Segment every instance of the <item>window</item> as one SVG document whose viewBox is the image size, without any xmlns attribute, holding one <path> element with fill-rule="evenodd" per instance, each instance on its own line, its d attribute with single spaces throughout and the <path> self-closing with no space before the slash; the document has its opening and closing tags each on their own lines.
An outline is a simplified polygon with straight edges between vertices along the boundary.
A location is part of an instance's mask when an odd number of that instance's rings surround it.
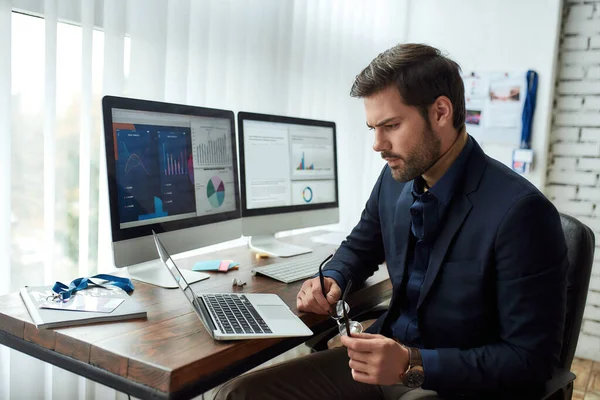
<svg viewBox="0 0 600 400">
<path fill-rule="evenodd" d="M 95 271 L 98 250 L 98 201 L 100 146 L 102 139 L 101 106 L 104 40 L 103 32 L 94 30 L 92 40 L 91 81 L 91 112 L 82 109 L 83 84 L 82 77 L 87 64 L 82 63 L 83 30 L 80 26 L 59 22 L 57 28 L 56 77 L 45 77 L 46 32 L 44 19 L 17 13 L 12 13 L 11 136 L 12 147 L 11 172 L 11 267 L 12 271 L 11 290 L 15 290 L 24 285 L 44 284 L 44 263 L 48 255 L 45 245 L 45 209 L 53 210 L 54 226 L 54 239 L 51 244 L 54 260 L 51 279 L 73 279 L 78 273 L 81 227 L 88 235 L 83 244 L 89 265 L 89 271 Z M 82 112 L 92 125 L 89 156 L 80 151 L 82 132 Z M 52 86 L 49 80 L 55 78 L 56 94 L 54 104 L 46 104 L 46 86 Z M 49 141 L 44 137 L 45 122 L 55 117 L 53 138 Z M 45 180 L 48 176 L 52 191 L 45 192 Z M 53 191 L 55 196 L 45 198 L 45 194 Z M 50 116 L 54 106 L 55 114 Z M 82 206 L 87 212 L 81 213 Z M 89 196 L 82 195 L 85 190 Z"/>
</svg>

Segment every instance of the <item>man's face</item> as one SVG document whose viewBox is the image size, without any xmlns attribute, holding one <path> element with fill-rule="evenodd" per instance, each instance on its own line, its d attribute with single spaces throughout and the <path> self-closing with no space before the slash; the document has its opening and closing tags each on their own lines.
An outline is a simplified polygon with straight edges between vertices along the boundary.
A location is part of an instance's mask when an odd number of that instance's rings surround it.
<svg viewBox="0 0 600 400">
<path fill-rule="evenodd" d="M 407 182 L 426 172 L 441 156 L 441 145 L 440 140 L 432 129 L 430 124 L 423 117 L 415 107 L 405 105 L 396 86 L 392 84 L 374 95 L 364 98 L 364 102 L 366 113 L 367 125 L 375 131 L 375 140 L 372 148 L 379 153 L 387 162 L 391 170 L 393 178 L 400 182 Z"/>
</svg>

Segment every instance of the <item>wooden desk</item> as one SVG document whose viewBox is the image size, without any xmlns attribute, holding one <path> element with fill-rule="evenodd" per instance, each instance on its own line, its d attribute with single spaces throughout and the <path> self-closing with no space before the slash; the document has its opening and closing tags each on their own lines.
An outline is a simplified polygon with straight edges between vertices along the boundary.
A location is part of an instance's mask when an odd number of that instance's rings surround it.
<svg viewBox="0 0 600 400">
<path fill-rule="evenodd" d="M 165 289 L 135 281 L 135 292 L 131 295 L 147 309 L 148 318 L 49 330 L 39 330 L 34 326 L 18 293 L 0 297 L 0 343 L 105 385 L 139 398 L 192 398 L 300 344 L 309 338 L 264 339 L 222 342 L 213 341 L 180 290 Z M 190 269 L 199 259 L 233 259 L 240 263 L 240 270 L 226 273 L 212 273 L 211 278 L 191 285 L 194 290 L 200 292 L 260 292 L 277 293 L 295 312 L 296 306 L 296 295 L 302 283 L 286 284 L 261 276 L 252 276 L 250 271 L 253 266 L 270 264 L 272 260 L 256 260 L 246 246 L 177 261 L 178 266 Z M 381 269 L 348 298 L 353 315 L 367 310 L 390 297 L 392 288 L 385 267 Z M 334 326 L 334 322 L 324 316 L 296 312 L 316 334 Z M 324 259 L 335 247 L 312 242 L 307 234 L 281 239 L 286 242 L 310 246 Z M 231 281 L 235 276 L 248 282 L 243 288 L 232 287 Z"/>
</svg>

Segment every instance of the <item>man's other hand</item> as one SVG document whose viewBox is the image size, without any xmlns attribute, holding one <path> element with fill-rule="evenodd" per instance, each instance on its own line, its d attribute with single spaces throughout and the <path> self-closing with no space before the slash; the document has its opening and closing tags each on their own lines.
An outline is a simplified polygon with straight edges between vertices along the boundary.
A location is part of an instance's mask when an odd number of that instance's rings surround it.
<svg viewBox="0 0 600 400">
<path fill-rule="evenodd" d="M 332 304 L 334 304 L 341 298 L 341 290 L 337 283 L 334 279 L 327 277 L 324 278 L 326 298 L 323 295 L 319 278 L 317 277 L 308 280 L 304 282 L 297 296 L 297 310 L 305 312 L 311 312 L 324 315 L 328 314 Z"/>
<path fill-rule="evenodd" d="M 392 339 L 378 334 L 360 333 L 362 334 L 353 334 L 351 338 L 343 334 L 341 337 L 342 344 L 347 347 L 350 360 L 349 365 L 352 371 L 352 376 L 355 381 L 371 384 L 386 385 L 399 384 L 401 376 L 407 371 L 409 360 L 409 355 L 408 350 Z"/>
</svg>

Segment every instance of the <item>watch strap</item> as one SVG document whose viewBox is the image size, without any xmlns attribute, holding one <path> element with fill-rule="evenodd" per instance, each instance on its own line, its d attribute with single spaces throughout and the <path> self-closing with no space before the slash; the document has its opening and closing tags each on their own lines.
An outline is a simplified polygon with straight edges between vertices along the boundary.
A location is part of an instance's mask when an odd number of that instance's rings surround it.
<svg viewBox="0 0 600 400">
<path fill-rule="evenodd" d="M 414 348 L 410 347 L 407 347 L 407 348 L 409 352 L 409 369 L 416 366 L 421 366 L 422 368 L 423 364 L 422 357 L 420 352 L 419 349 Z"/>
<path fill-rule="evenodd" d="M 422 357 L 419 349 L 408 347 L 409 355 L 409 365 L 408 369 L 402 378 L 402 383 L 406 386 L 410 388 L 415 388 L 420 387 L 424 382 L 424 371 Z"/>
</svg>

